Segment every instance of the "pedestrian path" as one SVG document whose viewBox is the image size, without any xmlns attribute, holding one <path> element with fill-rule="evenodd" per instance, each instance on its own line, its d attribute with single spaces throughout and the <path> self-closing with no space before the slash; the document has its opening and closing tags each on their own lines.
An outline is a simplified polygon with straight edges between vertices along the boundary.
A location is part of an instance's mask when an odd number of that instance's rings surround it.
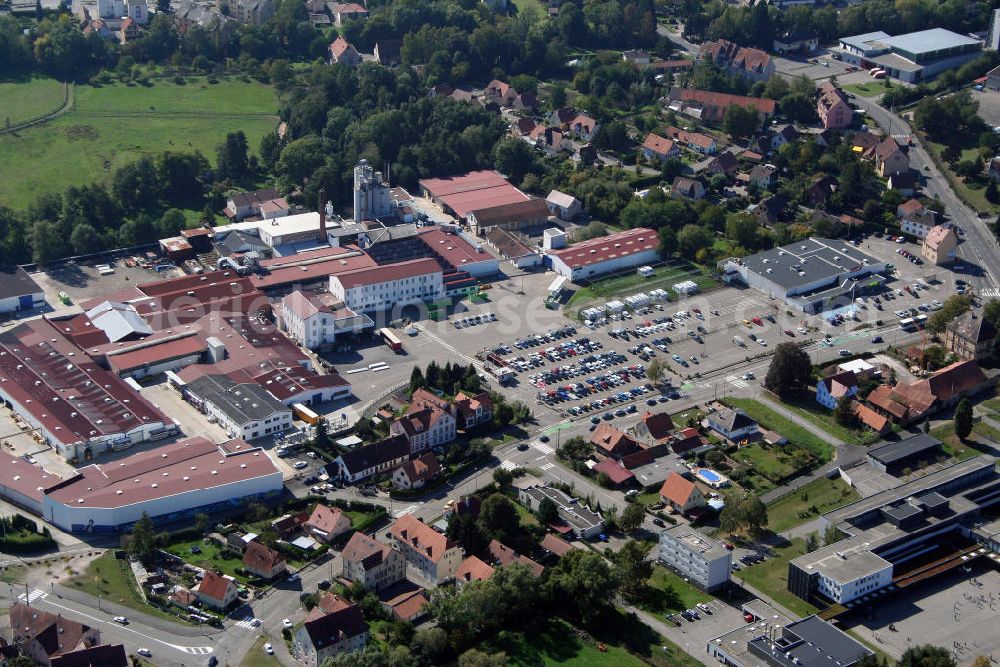
<svg viewBox="0 0 1000 667">
<path fill-rule="evenodd" d="M 414 504 L 409 506 L 394 513 L 394 518 L 400 518 L 406 515 L 411 514 L 419 508 L 419 505 Z"/>
<path fill-rule="evenodd" d="M 543 454 L 549 455 L 554 453 L 554 448 L 538 441 L 530 443 L 532 447 Z"/>
<path fill-rule="evenodd" d="M 251 630 L 255 628 L 255 622 L 256 620 L 253 615 L 247 615 L 247 616 L 235 622 L 233 626 L 248 630 Z M 259 625 L 259 622 L 256 624 Z"/>
<path fill-rule="evenodd" d="M 23 593 L 17 597 L 17 601 L 22 604 L 30 604 L 35 601 L 41 599 L 45 599 L 48 595 L 48 593 L 39 589 L 32 589 L 27 594 Z"/>
<path fill-rule="evenodd" d="M 737 388 L 742 389 L 746 388 L 750 386 L 748 382 L 737 376 L 730 375 L 726 377 L 726 381 L 733 386 Z"/>
</svg>

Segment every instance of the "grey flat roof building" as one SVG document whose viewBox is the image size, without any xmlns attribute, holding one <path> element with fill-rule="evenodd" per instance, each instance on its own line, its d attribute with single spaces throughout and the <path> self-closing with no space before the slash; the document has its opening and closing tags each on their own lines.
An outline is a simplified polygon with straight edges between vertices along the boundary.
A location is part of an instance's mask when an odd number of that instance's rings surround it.
<svg viewBox="0 0 1000 667">
<path fill-rule="evenodd" d="M 728 259 L 722 265 L 727 282 L 737 278 L 742 282 L 772 297 L 782 299 L 806 312 L 817 312 L 836 299 L 865 287 L 860 281 L 865 277 L 885 271 L 888 264 L 862 252 L 845 241 L 813 237 L 745 257 Z"/>
<path fill-rule="evenodd" d="M 942 450 L 942 442 L 928 434 L 922 433 L 896 442 L 887 443 L 869 450 L 867 456 L 870 462 L 881 471 L 896 475 L 906 467 L 913 467 L 919 460 L 928 461 L 935 459 Z"/>
<path fill-rule="evenodd" d="M 262 387 L 255 383 L 238 384 L 225 375 L 204 375 L 189 382 L 186 387 L 196 396 L 214 405 L 233 422 L 237 424 L 244 424 L 265 419 L 276 413 L 289 411 L 291 410 Z"/>
<path fill-rule="evenodd" d="M 915 56 L 918 63 L 925 58 L 937 58 L 954 51 L 982 46 L 982 41 L 941 28 L 930 29 L 891 37 L 884 38 L 877 40 L 895 52 L 905 56 Z"/>
<path fill-rule="evenodd" d="M 827 667 L 834 665 L 841 667 L 850 667 L 866 656 L 875 653 L 843 632 L 814 615 L 790 624 L 780 629 L 780 635 L 770 638 L 763 636 L 748 642 L 748 648 L 751 653 L 764 659 L 768 665 L 776 667 Z"/>
</svg>

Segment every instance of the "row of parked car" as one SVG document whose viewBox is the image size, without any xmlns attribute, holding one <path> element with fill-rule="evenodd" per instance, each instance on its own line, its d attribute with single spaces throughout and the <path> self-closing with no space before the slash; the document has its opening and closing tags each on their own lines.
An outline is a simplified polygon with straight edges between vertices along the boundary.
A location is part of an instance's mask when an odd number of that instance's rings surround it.
<svg viewBox="0 0 1000 667">
<path fill-rule="evenodd" d="M 522 339 L 519 339 L 512 344 L 516 349 L 526 349 L 571 336 L 576 335 L 576 328 L 571 325 L 566 326 L 543 334 L 535 334 Z M 508 353 L 510 353 L 508 346 Z"/>
<path fill-rule="evenodd" d="M 453 325 L 456 329 L 467 328 L 486 323 L 496 321 L 497 317 L 495 313 L 491 312 L 480 314 L 459 319 L 452 320 Z"/>
<path fill-rule="evenodd" d="M 539 392 L 536 396 L 538 402 L 551 405 L 568 401 L 578 400 L 602 391 L 607 391 L 628 383 L 633 379 L 643 378 L 645 370 L 640 364 L 628 367 L 624 367 L 615 372 L 588 378 L 583 382 L 578 382 L 544 392 Z M 627 400 L 652 390 L 652 385 L 645 385 L 626 391 L 621 391 L 616 395 L 619 400 Z M 604 405 L 600 401 L 608 399 L 600 399 L 592 401 L 590 409 L 596 409 Z"/>
<path fill-rule="evenodd" d="M 578 377 L 587 373 L 594 373 L 624 362 L 628 360 L 622 353 L 610 351 L 582 358 L 578 364 L 571 364 L 549 369 L 543 372 L 533 374 L 528 376 L 529 381 L 537 387 L 542 388 L 557 382 Z"/>
</svg>

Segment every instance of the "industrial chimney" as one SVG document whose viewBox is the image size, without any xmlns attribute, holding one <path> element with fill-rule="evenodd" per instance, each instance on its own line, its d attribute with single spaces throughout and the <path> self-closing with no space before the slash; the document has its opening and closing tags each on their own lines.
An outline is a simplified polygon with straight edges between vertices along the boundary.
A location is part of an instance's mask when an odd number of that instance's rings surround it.
<svg viewBox="0 0 1000 667">
<path fill-rule="evenodd" d="M 321 188 L 318 194 L 318 209 L 320 218 L 319 231 L 319 240 L 321 243 L 326 241 L 327 237 L 327 230 L 326 211 L 325 204 L 326 200 L 325 193 L 325 189 Z"/>
</svg>

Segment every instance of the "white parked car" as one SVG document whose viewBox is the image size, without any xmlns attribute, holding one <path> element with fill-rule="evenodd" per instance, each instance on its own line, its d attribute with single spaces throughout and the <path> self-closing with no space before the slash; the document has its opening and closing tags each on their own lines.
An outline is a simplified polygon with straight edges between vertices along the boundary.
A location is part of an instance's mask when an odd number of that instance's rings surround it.
<svg viewBox="0 0 1000 667">
<path fill-rule="evenodd" d="M 264 648 L 265 652 L 269 655 L 274 655 L 274 651 L 273 647 L 271 643 L 265 643 Z"/>
<path fill-rule="evenodd" d="M 151 657 L 152 655 L 151 651 L 147 648 L 140 648 L 136 651 L 138 655 L 140 655 L 144 657 Z"/>
<path fill-rule="evenodd" d="M 286 618 L 282 620 L 282 624 L 285 629 L 291 629 L 293 626 L 292 622 L 287 618 Z"/>
<path fill-rule="evenodd" d="M 294 463 L 293 467 L 298 470 L 305 469 L 303 468 L 309 467 L 307 463 L 303 461 L 298 461 Z"/>
<path fill-rule="evenodd" d="M 128 620 L 126 617 L 122 616 L 117 616 L 112 619 L 115 623 L 118 623 L 122 625 L 126 625 L 128 624 Z"/>
</svg>

